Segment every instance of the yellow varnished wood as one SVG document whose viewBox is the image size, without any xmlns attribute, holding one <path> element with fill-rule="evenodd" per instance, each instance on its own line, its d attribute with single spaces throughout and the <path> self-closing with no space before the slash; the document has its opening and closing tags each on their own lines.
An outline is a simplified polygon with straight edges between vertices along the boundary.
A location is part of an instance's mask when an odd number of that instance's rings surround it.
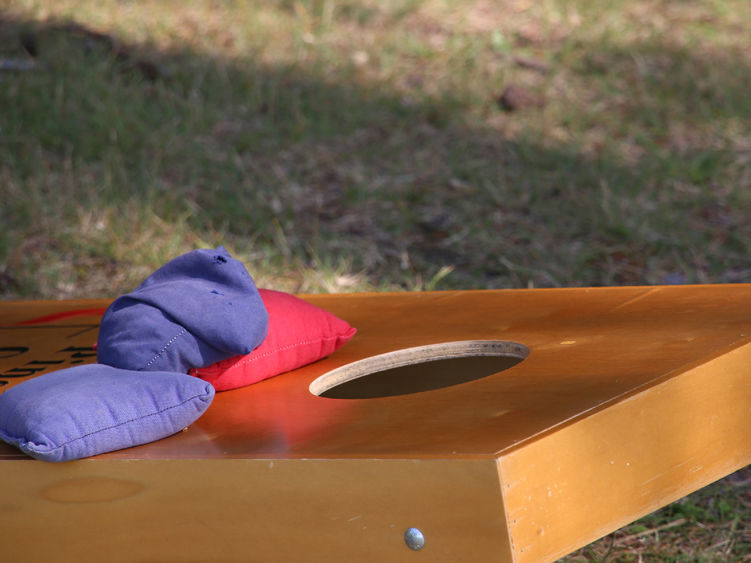
<svg viewBox="0 0 751 563">
<path fill-rule="evenodd" d="M 751 462 L 751 371 L 749 360 L 751 344 L 747 344 L 611 405 L 590 414 L 500 458 L 501 473 L 511 533 L 519 563 L 553 560 L 614 530 L 736 470 Z"/>
<path fill-rule="evenodd" d="M 214 486 L 228 490 L 258 482 L 253 498 L 223 520 L 242 519 L 246 527 L 264 530 L 258 541 L 276 542 L 268 527 L 296 521 L 290 546 L 321 531 L 313 546 L 329 559 L 333 552 L 375 561 L 422 557 L 430 561 L 467 559 L 459 553 L 504 561 L 549 561 L 751 462 L 751 286 L 736 285 L 332 295 L 303 296 L 358 327 L 358 334 L 340 350 L 320 362 L 246 388 L 219 393 L 205 415 L 189 429 L 164 440 L 70 464 L 52 465 L 30 460 L 8 446 L 0 445 L 0 499 L 12 494 L 15 500 L 0 506 L 0 516 L 20 527 L 34 513 L 55 512 L 49 494 L 57 471 L 81 486 L 81 495 L 106 494 L 108 478 L 118 495 L 140 486 L 147 490 L 168 488 L 172 499 L 189 493 L 188 482 L 164 483 L 183 471 L 203 484 L 202 471 L 219 472 Z M 369 399 L 334 399 L 314 396 L 308 386 L 326 372 L 356 361 L 401 349 L 462 340 L 501 340 L 522 343 L 530 356 L 507 370 L 467 383 L 430 391 Z M 1 375 L 29 368 L 59 369 L 77 361 L 93 361 L 85 352 L 95 340 L 98 317 L 90 311 L 107 305 L 106 301 L 5 303 L 1 305 L 0 380 L 9 381 L 6 389 L 25 378 Z M 488 492 L 475 517 L 462 514 L 462 525 L 445 514 L 432 525 L 425 552 L 411 552 L 398 535 L 373 535 L 365 552 L 343 548 L 350 524 L 305 513 L 283 491 L 295 491 L 319 510 L 328 502 L 361 507 L 381 528 L 406 506 L 399 498 L 409 498 L 410 476 L 439 497 L 454 489 L 475 499 Z M 201 500 L 217 517 L 182 529 L 174 523 L 163 533 L 185 543 L 201 529 L 211 537 L 222 517 L 208 497 Z M 139 497 L 153 504 L 169 500 L 142 492 L 100 503 L 79 503 L 80 519 L 97 518 L 95 506 L 128 503 Z M 239 535 L 217 536 L 225 560 L 244 560 Z M 263 480 L 267 466 L 284 467 L 284 485 Z M 379 474 L 381 496 L 366 496 L 364 481 Z M 17 324 L 70 310 L 85 313 L 34 324 Z M 258 560 L 276 560 L 265 543 Z M 443 507 L 413 514 L 419 522 Z M 473 538 L 479 552 L 471 549 L 466 536 Z M 445 542 L 428 556 L 427 547 Z M 275 503 L 273 517 L 264 512 Z"/>
<path fill-rule="evenodd" d="M 509 558 L 510 552 L 495 464 L 490 460 L 383 460 L 378 464 L 367 460 L 269 460 L 229 459 L 145 460 L 133 461 L 94 459 L 59 464 L 3 462 L 0 504 L 5 539 L 0 546 L 0 561 L 106 561 L 110 562 L 265 561 L 389 562 L 482 560 L 488 557 Z M 406 529 L 417 526 L 427 538 L 425 548 L 417 553 L 406 547 L 403 536 Z M 44 541 L 27 541 L 31 524 L 44 532 Z"/>
</svg>

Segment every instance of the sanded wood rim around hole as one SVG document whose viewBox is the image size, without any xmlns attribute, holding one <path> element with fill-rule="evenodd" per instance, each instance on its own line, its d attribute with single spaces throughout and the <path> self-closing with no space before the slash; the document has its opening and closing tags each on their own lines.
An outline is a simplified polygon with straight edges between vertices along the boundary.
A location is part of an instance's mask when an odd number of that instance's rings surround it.
<svg viewBox="0 0 751 563">
<path fill-rule="evenodd" d="M 509 368 L 527 358 L 530 352 L 525 345 L 511 341 L 489 340 L 465 340 L 439 343 L 397 350 L 363 359 L 340 367 L 320 376 L 309 385 L 310 392 L 316 396 L 342 398 L 363 398 L 392 396 L 442 388 L 484 377 Z M 427 370 L 436 365 L 432 363 L 461 358 L 505 358 L 510 361 L 505 365 L 500 364 L 497 370 L 493 371 L 493 367 L 483 369 L 488 372 L 476 376 L 468 375 L 457 369 L 455 378 L 450 374 L 431 380 L 430 374 L 423 374 L 420 378 L 426 382 L 422 384 L 408 381 L 410 374 L 405 370 L 402 379 L 404 390 L 400 389 L 401 385 L 398 380 L 390 384 L 390 388 L 385 390 L 354 392 L 337 397 L 334 390 L 372 375 L 371 381 L 377 377 L 379 373 L 406 367 L 425 365 Z"/>
</svg>

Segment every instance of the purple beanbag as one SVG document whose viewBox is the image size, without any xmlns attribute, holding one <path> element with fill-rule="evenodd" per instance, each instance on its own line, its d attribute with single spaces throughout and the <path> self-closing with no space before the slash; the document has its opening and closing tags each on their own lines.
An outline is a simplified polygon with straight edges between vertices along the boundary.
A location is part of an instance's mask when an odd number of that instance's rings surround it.
<svg viewBox="0 0 751 563">
<path fill-rule="evenodd" d="M 180 431 L 198 419 L 214 398 L 214 387 L 202 380 L 182 373 L 125 371 L 101 364 L 91 364 L 56 371 L 23 382 L 0 393 L 0 439 L 20 449 L 32 457 L 47 461 L 68 461 L 158 440 Z"/>
<path fill-rule="evenodd" d="M 193 251 L 176 258 L 155 271 L 132 292 L 116 299 L 105 312 L 100 325 L 97 350 L 97 362 L 128 370 L 163 371 L 186 373 L 193 368 L 207 366 L 226 358 L 251 352 L 265 339 L 268 327 L 268 314 L 252 278 L 241 262 L 231 257 L 223 247 Z"/>
</svg>

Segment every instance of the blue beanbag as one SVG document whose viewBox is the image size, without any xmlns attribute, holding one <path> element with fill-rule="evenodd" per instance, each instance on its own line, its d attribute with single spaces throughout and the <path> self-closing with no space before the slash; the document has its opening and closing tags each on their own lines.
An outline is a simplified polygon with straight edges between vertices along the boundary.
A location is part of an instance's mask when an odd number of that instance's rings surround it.
<svg viewBox="0 0 751 563">
<path fill-rule="evenodd" d="M 222 246 L 214 250 L 209 249 L 195 250 L 172 260 L 154 272 L 132 292 L 116 299 L 105 312 L 100 325 L 97 350 L 97 362 L 123 369 L 188 373 L 190 369 L 207 366 L 232 356 L 248 354 L 264 340 L 268 327 L 268 314 L 252 278 L 241 262 L 231 257 Z"/>
<path fill-rule="evenodd" d="M 32 457 L 47 461 L 66 461 L 151 442 L 178 432 L 194 422 L 209 406 L 214 396 L 214 389 L 209 383 L 186 374 L 162 372 L 132 372 L 98 364 L 89 364 L 53 372 L 23 382 L 0 393 L 0 439 L 20 449 Z"/>
</svg>

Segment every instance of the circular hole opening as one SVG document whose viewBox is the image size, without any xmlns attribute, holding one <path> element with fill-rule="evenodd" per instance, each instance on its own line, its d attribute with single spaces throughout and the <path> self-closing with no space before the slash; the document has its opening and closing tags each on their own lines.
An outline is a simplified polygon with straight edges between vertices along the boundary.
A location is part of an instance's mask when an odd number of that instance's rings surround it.
<svg viewBox="0 0 751 563">
<path fill-rule="evenodd" d="M 409 394 L 443 388 L 483 378 L 505 370 L 519 363 L 529 355 L 529 349 L 522 344 L 508 341 L 483 341 L 473 340 L 435 344 L 399 350 L 371 357 L 342 366 L 319 377 L 310 384 L 309 391 L 315 395 L 327 398 L 352 399 L 376 398 Z"/>
</svg>

